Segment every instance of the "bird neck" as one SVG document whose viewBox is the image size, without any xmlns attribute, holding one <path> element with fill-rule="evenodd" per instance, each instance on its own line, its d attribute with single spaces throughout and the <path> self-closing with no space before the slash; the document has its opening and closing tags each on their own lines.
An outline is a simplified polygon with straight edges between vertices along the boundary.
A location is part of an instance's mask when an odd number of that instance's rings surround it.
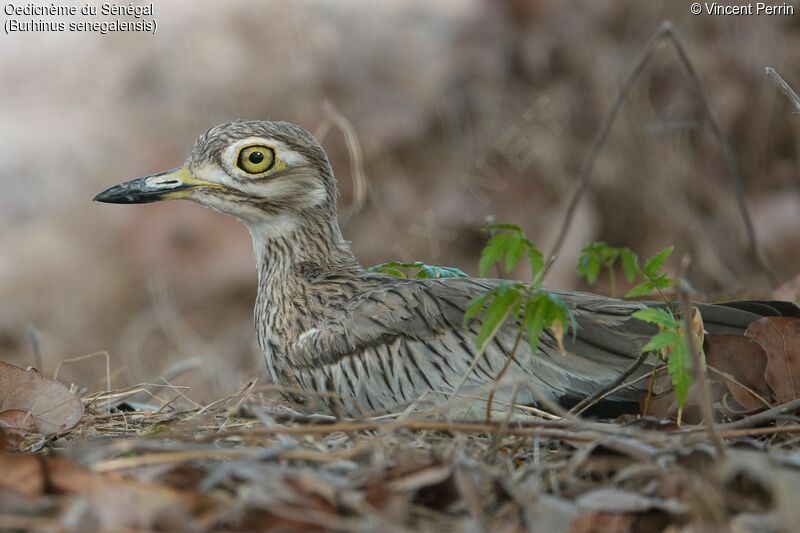
<svg viewBox="0 0 800 533">
<path fill-rule="evenodd" d="M 320 281 L 349 277 L 362 270 L 342 236 L 335 219 L 320 224 L 318 219 L 315 223 L 294 224 L 289 220 L 278 220 L 268 224 L 249 226 L 253 239 L 258 275 L 258 295 L 256 301 L 255 318 L 258 340 L 268 359 L 278 352 L 285 351 L 287 345 L 296 341 L 302 333 L 313 327 L 319 322 L 326 307 L 343 295 L 328 283 Z"/>
</svg>

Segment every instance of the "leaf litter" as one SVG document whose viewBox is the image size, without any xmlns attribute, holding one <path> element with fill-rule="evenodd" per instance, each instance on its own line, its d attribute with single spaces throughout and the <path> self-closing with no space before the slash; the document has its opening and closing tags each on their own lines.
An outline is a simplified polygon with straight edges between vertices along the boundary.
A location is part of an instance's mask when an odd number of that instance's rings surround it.
<svg viewBox="0 0 800 533">
<path fill-rule="evenodd" d="M 746 336 L 706 335 L 704 340 L 713 391 L 717 429 L 727 445 L 723 457 L 709 444 L 690 390 L 682 425 L 674 424 L 675 399 L 667 372 L 657 373 L 649 414 L 610 420 L 563 418 L 559 412 L 535 417 L 528 411 L 487 422 L 480 412 L 473 418 L 451 418 L 443 410 L 346 419 L 313 414 L 281 398 L 282 387 L 249 382 L 238 393 L 206 406 L 195 406 L 179 397 L 174 401 L 141 400 L 145 386 L 86 394 L 77 406 L 67 387 L 30 371 L 3 364 L 2 370 L 17 381 L 2 381 L 3 420 L 17 431 L 0 430 L 7 451 L 0 453 L 0 529 L 140 529 L 170 531 L 336 531 L 369 530 L 405 531 L 476 530 L 601 532 L 734 530 L 739 531 L 788 531 L 800 518 L 796 503 L 800 497 L 800 399 L 796 396 L 782 402 L 790 388 L 769 378 L 794 366 L 796 319 L 755 323 Z"/>
<path fill-rule="evenodd" d="M 32 370 L 26 370 L 0 361 L 0 428 L 13 430 L 17 432 L 27 432 L 35 429 L 39 432 L 45 434 L 57 433 L 73 426 L 80 420 L 84 409 L 79 397 L 73 394 L 61 383 L 47 378 Z"/>
</svg>

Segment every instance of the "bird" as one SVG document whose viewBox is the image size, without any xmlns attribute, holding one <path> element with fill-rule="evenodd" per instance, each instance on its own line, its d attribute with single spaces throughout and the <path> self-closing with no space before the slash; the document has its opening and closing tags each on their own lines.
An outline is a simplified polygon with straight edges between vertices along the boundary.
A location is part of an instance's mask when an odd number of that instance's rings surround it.
<svg viewBox="0 0 800 533">
<path fill-rule="evenodd" d="M 653 327 L 632 317 L 634 312 L 652 304 L 611 298 L 595 294 L 544 288 L 562 299 L 574 317 L 573 331 L 560 344 L 551 331 L 543 330 L 534 354 L 527 342 L 520 343 L 500 384 L 496 380 L 513 347 L 520 322 L 509 319 L 482 351 L 476 347 L 479 319 L 463 320 L 469 302 L 496 287 L 502 280 L 453 277 L 434 279 L 399 278 L 367 270 L 356 259 L 337 222 L 337 184 L 325 150 L 307 130 L 285 121 L 235 120 L 211 128 L 198 138 L 184 163 L 176 169 L 123 182 L 96 195 L 94 201 L 126 205 L 184 198 L 239 219 L 252 235 L 258 281 L 254 313 L 256 336 L 272 382 L 317 398 L 324 409 L 346 416 L 397 412 L 417 404 L 441 405 L 455 397 L 463 398 L 467 408 L 484 407 L 488 388 L 495 387 L 498 406 L 512 401 L 533 406 L 548 402 L 569 406 L 586 399 L 628 370 L 641 354 L 642 347 L 653 334 Z M 699 305 L 708 332 L 741 332 L 758 317 L 798 313 L 791 303 L 754 301 Z M 605 396 L 600 404 L 614 408 L 638 404 L 646 379 Z M 513 388 L 502 383 L 525 384 Z"/>
</svg>

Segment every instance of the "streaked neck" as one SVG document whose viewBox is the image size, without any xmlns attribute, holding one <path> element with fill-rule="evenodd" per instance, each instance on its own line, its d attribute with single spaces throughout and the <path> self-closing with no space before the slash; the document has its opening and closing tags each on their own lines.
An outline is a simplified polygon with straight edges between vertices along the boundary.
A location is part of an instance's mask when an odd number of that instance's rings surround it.
<svg viewBox="0 0 800 533">
<path fill-rule="evenodd" d="M 251 227 L 258 274 L 258 292 L 255 309 L 255 322 L 258 339 L 274 379 L 279 377 L 281 364 L 281 354 L 286 352 L 286 347 L 297 340 L 301 334 L 311 328 L 321 320 L 331 294 L 325 290 L 321 279 L 358 273 L 361 268 L 344 240 L 335 221 L 319 224 L 290 225 L 289 221 L 284 220 L 268 226 L 262 225 Z"/>
</svg>

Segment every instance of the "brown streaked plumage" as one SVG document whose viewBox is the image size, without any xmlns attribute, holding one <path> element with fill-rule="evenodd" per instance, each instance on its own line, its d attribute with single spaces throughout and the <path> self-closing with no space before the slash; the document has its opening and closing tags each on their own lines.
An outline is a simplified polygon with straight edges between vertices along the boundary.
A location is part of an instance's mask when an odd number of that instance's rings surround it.
<svg viewBox="0 0 800 533">
<path fill-rule="evenodd" d="M 197 140 L 184 166 L 173 171 L 127 182 L 100 193 L 95 200 L 116 203 L 137 203 L 165 199 L 186 198 L 241 219 L 253 236 L 259 284 L 255 310 L 256 333 L 272 380 L 311 391 L 332 392 L 344 399 L 337 408 L 355 414 L 359 405 L 368 410 L 382 412 L 400 409 L 430 391 L 444 394 L 427 396 L 437 401 L 453 393 L 475 357 L 476 322 L 463 327 L 463 314 L 470 299 L 497 284 L 498 280 L 450 278 L 437 280 L 399 279 L 365 271 L 355 259 L 336 222 L 336 183 L 324 150 L 307 131 L 285 122 L 241 121 L 215 126 Z M 586 397 L 630 367 L 652 330 L 629 315 L 646 304 L 612 299 L 585 293 L 556 291 L 576 315 L 576 336 L 567 338 L 565 355 L 560 354 L 552 335 L 543 333 L 538 354 L 530 354 L 527 343 L 523 343 L 507 373 L 508 380 L 523 380 L 550 398 L 569 403 Z M 799 311 L 789 304 L 751 303 L 701 306 L 709 331 L 740 331 L 757 316 Z M 488 346 L 467 378 L 464 392 L 484 390 L 494 380 L 515 340 L 516 324 L 506 324 Z M 613 403 L 638 401 L 640 385 L 613 393 L 606 401 Z M 536 399 L 524 388 L 517 401 L 530 404 Z M 496 396 L 501 402 L 509 396 L 503 389 Z"/>
</svg>

